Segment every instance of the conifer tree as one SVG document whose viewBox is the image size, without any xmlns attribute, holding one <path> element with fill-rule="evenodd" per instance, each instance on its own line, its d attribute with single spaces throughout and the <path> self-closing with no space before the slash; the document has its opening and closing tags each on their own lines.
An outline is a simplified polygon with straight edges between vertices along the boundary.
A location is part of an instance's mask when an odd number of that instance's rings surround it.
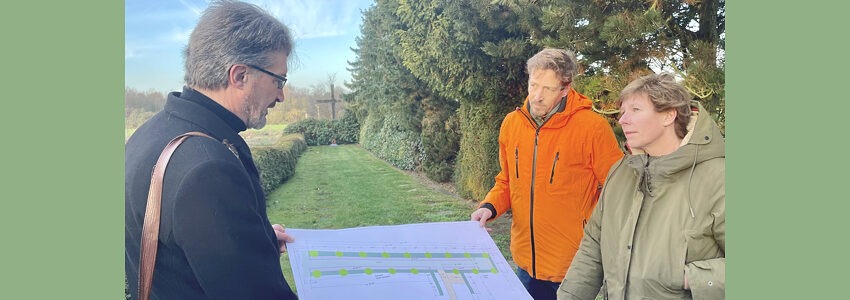
<svg viewBox="0 0 850 300">
<path fill-rule="evenodd" d="M 585 94 L 600 101 L 602 106 L 611 107 L 619 92 L 628 82 L 640 76 L 656 71 L 673 72 L 683 79 L 684 84 L 696 99 L 700 100 L 722 127 L 725 122 L 725 78 L 725 0 L 632 1 L 564 0 L 508 0 L 493 2 L 508 7 L 524 21 L 519 22 L 528 33 L 528 40 L 534 45 L 572 49 L 576 52 L 584 69 L 584 76 L 577 78 L 577 86 Z"/>
</svg>

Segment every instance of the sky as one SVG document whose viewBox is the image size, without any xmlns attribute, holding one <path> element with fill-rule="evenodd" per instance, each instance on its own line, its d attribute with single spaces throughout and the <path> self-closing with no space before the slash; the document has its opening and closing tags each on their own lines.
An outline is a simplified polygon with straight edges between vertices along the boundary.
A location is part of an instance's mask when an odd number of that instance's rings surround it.
<svg viewBox="0 0 850 300">
<path fill-rule="evenodd" d="M 359 35 L 362 12 L 374 4 L 372 0 L 248 0 L 269 12 L 289 27 L 296 43 L 290 61 L 287 85 L 307 88 L 315 84 L 324 84 L 330 75 L 335 74 L 335 84 L 340 85 L 351 80 L 347 61 L 355 60 L 355 53 L 349 49 L 356 47 L 355 37 Z M 181 90 L 183 85 L 183 60 L 182 53 L 191 32 L 209 1 L 201 0 L 125 0 L 125 85 L 140 91 L 150 91 L 167 92 Z"/>
</svg>

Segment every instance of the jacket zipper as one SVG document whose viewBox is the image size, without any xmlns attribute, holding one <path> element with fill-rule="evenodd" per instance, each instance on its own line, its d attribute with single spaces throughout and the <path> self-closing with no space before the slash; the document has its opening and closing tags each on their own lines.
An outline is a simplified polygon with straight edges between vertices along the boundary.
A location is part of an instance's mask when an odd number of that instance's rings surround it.
<svg viewBox="0 0 850 300">
<path fill-rule="evenodd" d="M 536 279 L 536 257 L 535 246 L 534 223 L 534 190 L 536 167 L 537 154 L 538 148 L 539 129 L 538 127 L 535 133 L 534 146 L 534 152 L 532 170 L 531 176 L 530 195 L 530 214 L 529 218 L 530 226 L 531 251 L 532 277 Z"/>
<path fill-rule="evenodd" d="M 553 182 L 555 168 L 557 163 L 559 159 L 559 152 L 556 152 L 556 155 L 553 163 L 551 172 L 550 179 L 549 183 L 552 184 Z"/>
<path fill-rule="evenodd" d="M 540 130 L 551 118 L 546 119 L 539 127 L 531 117 L 520 110 L 518 110 L 531 124 L 534 129 L 535 127 L 534 148 L 531 174 L 530 189 L 530 210 L 529 214 L 531 250 L 531 263 L 532 267 L 531 277 L 536 279 L 536 260 L 534 226 L 534 187 L 536 174 L 536 167 L 539 136 Z"/>
<path fill-rule="evenodd" d="M 515 164 L 516 178 L 519 178 L 518 167 L 519 169 L 518 158 L 518 145 L 515 149 Z"/>
</svg>

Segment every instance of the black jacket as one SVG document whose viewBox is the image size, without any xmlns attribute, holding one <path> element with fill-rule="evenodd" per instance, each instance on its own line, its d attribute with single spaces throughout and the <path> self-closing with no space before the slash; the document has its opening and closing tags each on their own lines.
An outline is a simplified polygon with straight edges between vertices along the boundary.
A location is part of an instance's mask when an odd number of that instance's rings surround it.
<svg viewBox="0 0 850 300">
<path fill-rule="evenodd" d="M 237 133 L 246 129 L 244 123 L 236 116 L 205 96 L 187 87 L 182 93 L 174 92 L 169 95 L 164 109 L 139 128 L 128 141 L 125 147 L 125 271 L 132 296 L 137 295 L 141 232 L 151 175 L 155 161 L 170 139 L 190 131 L 199 131 L 233 145 L 239 158 L 221 142 L 202 137 L 190 137 L 177 149 L 167 167 L 163 187 L 160 233 L 151 295 L 151 299 L 292 299 L 296 298 L 283 277 L 280 265 L 279 246 L 266 214 L 265 198 L 258 172 L 246 143 Z"/>
</svg>

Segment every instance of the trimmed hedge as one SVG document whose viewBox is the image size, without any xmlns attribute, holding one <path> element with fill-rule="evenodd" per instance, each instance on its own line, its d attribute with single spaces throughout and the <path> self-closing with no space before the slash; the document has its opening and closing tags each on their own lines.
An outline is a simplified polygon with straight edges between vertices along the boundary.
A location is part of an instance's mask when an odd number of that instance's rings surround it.
<svg viewBox="0 0 850 300">
<path fill-rule="evenodd" d="M 264 192 L 268 194 L 292 176 L 294 173 L 298 157 L 306 150 L 307 146 L 305 139 L 301 134 L 289 134 L 281 137 L 275 145 L 256 147 L 252 149 L 254 161 L 259 171 Z"/>
<path fill-rule="evenodd" d="M 303 135 L 307 145 L 312 146 L 325 145 L 329 145 L 335 140 L 337 144 L 350 144 L 357 143 L 360 127 L 354 114 L 350 110 L 345 110 L 339 120 L 329 120 L 307 119 L 288 125 L 284 130 L 284 134 L 288 134 L 299 133 Z"/>
<path fill-rule="evenodd" d="M 353 111 L 347 110 L 347 109 L 343 111 L 342 117 L 338 120 L 332 121 L 332 125 L 338 144 L 355 144 L 359 142 L 360 125 Z"/>
<path fill-rule="evenodd" d="M 381 115 L 376 113 L 373 113 L 368 115 L 364 121 L 364 129 L 361 134 L 362 147 L 377 157 L 402 170 L 414 170 L 420 163 L 424 155 L 418 133 L 413 131 L 406 130 L 397 124 L 401 123 L 394 114 Z"/>
<path fill-rule="evenodd" d="M 459 148 L 460 136 L 459 122 L 456 112 L 458 105 L 451 101 L 431 97 L 423 99 L 423 116 L 421 122 L 421 141 L 423 150 L 425 154 L 420 167 L 427 177 L 438 182 L 447 182 L 452 180 Z"/>
<path fill-rule="evenodd" d="M 462 136 L 460 140 L 460 148 L 454 171 L 456 188 L 461 197 L 481 201 L 495 184 L 495 177 L 500 169 L 498 158 L 499 152 L 498 144 L 499 128 L 505 115 L 495 103 L 461 103 L 458 115 Z"/>
</svg>

